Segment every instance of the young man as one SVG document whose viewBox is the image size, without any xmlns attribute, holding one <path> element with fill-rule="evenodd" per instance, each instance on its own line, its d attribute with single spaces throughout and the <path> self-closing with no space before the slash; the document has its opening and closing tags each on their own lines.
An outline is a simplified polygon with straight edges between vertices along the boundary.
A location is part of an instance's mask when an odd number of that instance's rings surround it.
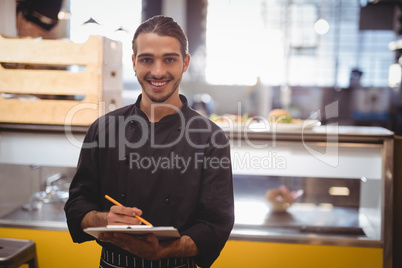
<svg viewBox="0 0 402 268">
<path fill-rule="evenodd" d="M 179 94 L 179 87 L 183 74 L 189 66 L 190 58 L 186 36 L 178 24 L 168 17 L 156 16 L 141 24 L 134 35 L 133 44 L 133 67 L 142 89 L 142 93 L 135 104 L 121 108 L 106 115 L 94 122 L 88 131 L 81 152 L 76 174 L 71 184 L 70 195 L 65 207 L 68 225 L 73 241 L 79 243 L 94 239 L 82 230 L 88 227 L 103 226 L 117 224 L 141 224 L 133 215 L 140 215 L 155 226 L 174 226 L 179 230 L 181 237 L 174 240 L 160 241 L 153 235 L 142 238 L 120 233 L 104 233 L 99 236 L 97 241 L 103 248 L 99 267 L 197 267 L 209 267 L 219 255 L 228 238 L 234 223 L 233 192 L 229 142 L 224 133 L 213 123 L 189 108 L 186 98 Z M 104 198 L 106 194 L 116 199 L 124 206 L 114 206 Z"/>
</svg>

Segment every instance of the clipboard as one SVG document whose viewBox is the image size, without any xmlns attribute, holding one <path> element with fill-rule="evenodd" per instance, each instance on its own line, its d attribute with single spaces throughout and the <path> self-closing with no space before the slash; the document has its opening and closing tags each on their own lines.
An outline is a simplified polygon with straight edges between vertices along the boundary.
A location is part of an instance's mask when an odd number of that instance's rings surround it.
<svg viewBox="0 0 402 268">
<path fill-rule="evenodd" d="M 173 239 L 180 238 L 180 235 L 177 229 L 171 226 L 163 226 L 155 227 L 151 225 L 109 225 L 106 227 L 92 227 L 84 229 L 84 233 L 85 232 L 91 235 L 97 239 L 100 233 L 109 232 L 120 232 L 129 234 L 134 235 L 143 236 L 149 234 L 154 234 L 160 240 Z"/>
</svg>

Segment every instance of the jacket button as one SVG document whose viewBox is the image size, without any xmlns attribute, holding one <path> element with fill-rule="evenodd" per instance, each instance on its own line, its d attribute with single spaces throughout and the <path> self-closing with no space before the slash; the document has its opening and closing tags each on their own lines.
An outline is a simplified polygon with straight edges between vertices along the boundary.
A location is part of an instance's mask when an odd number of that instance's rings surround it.
<svg viewBox="0 0 402 268">
<path fill-rule="evenodd" d="M 167 205 L 170 201 L 171 200 L 167 197 L 165 200 L 165 202 Z"/>
<path fill-rule="evenodd" d="M 121 194 L 121 199 L 124 200 L 126 199 L 126 194 L 124 193 Z"/>
</svg>

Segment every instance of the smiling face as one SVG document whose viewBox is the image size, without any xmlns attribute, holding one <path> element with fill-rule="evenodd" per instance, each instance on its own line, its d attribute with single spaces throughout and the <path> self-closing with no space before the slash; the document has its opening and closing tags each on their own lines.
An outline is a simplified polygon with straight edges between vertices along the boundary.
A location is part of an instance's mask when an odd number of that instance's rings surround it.
<svg viewBox="0 0 402 268">
<path fill-rule="evenodd" d="M 168 36 L 161 36 L 154 33 L 141 33 L 136 40 L 137 51 L 136 55 L 132 57 L 134 69 L 137 75 L 137 78 L 142 88 L 143 98 L 146 98 L 155 103 L 169 102 L 170 99 L 179 98 L 178 88 L 180 84 L 183 73 L 188 69 L 190 57 L 187 54 L 183 60 L 180 43 L 176 38 Z"/>
</svg>

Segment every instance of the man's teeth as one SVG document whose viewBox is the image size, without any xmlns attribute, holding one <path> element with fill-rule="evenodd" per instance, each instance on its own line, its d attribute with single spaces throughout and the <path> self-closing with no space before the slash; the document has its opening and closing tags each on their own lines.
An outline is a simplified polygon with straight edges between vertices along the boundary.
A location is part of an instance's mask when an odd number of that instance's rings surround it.
<svg viewBox="0 0 402 268">
<path fill-rule="evenodd" d="M 162 86 L 168 83 L 166 82 L 151 82 L 152 85 L 157 86 Z"/>
</svg>

